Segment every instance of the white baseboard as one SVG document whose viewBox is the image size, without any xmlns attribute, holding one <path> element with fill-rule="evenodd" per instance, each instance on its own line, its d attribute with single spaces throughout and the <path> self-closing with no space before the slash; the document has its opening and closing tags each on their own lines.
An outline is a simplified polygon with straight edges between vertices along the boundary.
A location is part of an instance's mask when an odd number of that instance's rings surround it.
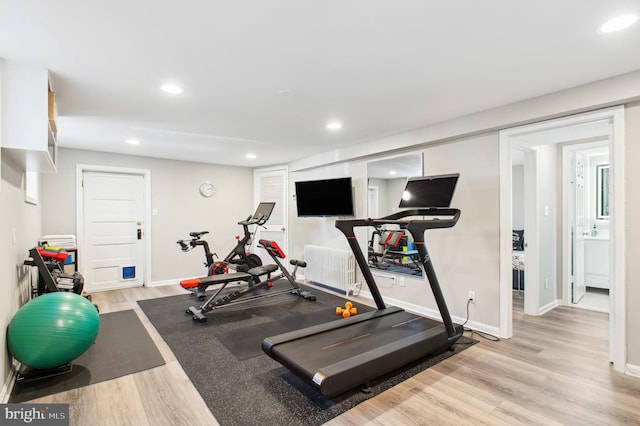
<svg viewBox="0 0 640 426">
<path fill-rule="evenodd" d="M 539 308 L 538 315 L 542 315 L 550 311 L 556 307 L 560 305 L 559 300 L 553 300 L 553 301 Z"/>
<path fill-rule="evenodd" d="M 182 279 L 172 279 L 170 280 L 154 281 L 144 285 L 147 287 L 157 287 L 171 285 L 179 285 L 180 281 L 184 280 Z M 183 279 L 187 279 L 189 278 L 185 278 Z"/>
<path fill-rule="evenodd" d="M 16 380 L 18 366 L 15 365 L 15 363 L 12 363 L 8 376 L 6 377 L 5 382 L 0 392 L 0 403 L 7 403 Z"/>
<path fill-rule="evenodd" d="M 625 373 L 640 378 L 640 366 L 635 365 L 626 363 L 626 369 Z"/>
<path fill-rule="evenodd" d="M 413 304 L 408 302 L 392 298 L 385 297 L 385 302 L 391 305 L 396 306 L 425 317 L 440 321 L 442 320 L 442 318 L 439 311 L 435 309 L 426 308 L 422 306 Z M 469 321 L 465 324 L 465 328 L 491 335 L 496 337 L 500 336 L 499 328 L 490 326 L 486 324 L 474 321 Z M 452 321 L 456 324 L 461 324 L 465 322 L 466 318 L 459 317 L 452 315 Z M 372 299 L 370 292 L 362 289 L 361 295 L 366 298 Z"/>
</svg>

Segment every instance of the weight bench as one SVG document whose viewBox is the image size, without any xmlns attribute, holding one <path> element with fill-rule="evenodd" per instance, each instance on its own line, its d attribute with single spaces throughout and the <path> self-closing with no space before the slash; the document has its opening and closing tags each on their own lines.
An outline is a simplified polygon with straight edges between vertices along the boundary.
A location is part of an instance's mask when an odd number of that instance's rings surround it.
<svg viewBox="0 0 640 426">
<path fill-rule="evenodd" d="M 290 264 L 294 266 L 294 271 L 290 274 L 278 259 L 287 257 L 276 242 L 261 239 L 258 246 L 265 249 L 276 264 L 264 265 L 253 268 L 246 272 L 238 272 L 226 274 L 214 275 L 202 278 L 180 281 L 182 288 L 204 292 L 209 285 L 223 284 L 201 307 L 192 306 L 188 307 L 185 312 L 191 315 L 194 321 L 205 322 L 207 319 L 206 314 L 215 309 L 228 305 L 242 303 L 259 298 L 281 294 L 285 292 L 297 295 L 311 301 L 315 301 L 316 297 L 308 291 L 301 290 L 295 283 L 295 273 L 299 267 L 306 267 L 306 262 L 291 259 Z M 275 291 L 260 295 L 244 297 L 257 290 L 263 288 L 270 289 L 273 285 L 273 281 L 285 277 L 291 285 L 291 289 Z M 222 291 L 230 282 L 244 281 L 248 284 L 247 288 L 235 291 L 220 297 L 219 296 Z M 271 279 L 271 273 L 281 269 L 281 274 Z M 260 281 L 259 277 L 267 274 L 267 280 Z"/>
<path fill-rule="evenodd" d="M 216 295 L 230 283 L 235 282 L 244 281 L 250 286 L 260 283 L 260 276 L 267 275 L 267 279 L 270 279 L 270 274 L 278 270 L 277 265 L 262 265 L 251 269 L 246 272 L 238 272 L 213 275 L 205 277 L 192 279 L 188 279 L 180 281 L 180 285 L 184 288 L 191 291 L 196 296 L 198 300 L 204 300 L 206 290 L 209 286 L 223 284 L 215 295 Z"/>
</svg>

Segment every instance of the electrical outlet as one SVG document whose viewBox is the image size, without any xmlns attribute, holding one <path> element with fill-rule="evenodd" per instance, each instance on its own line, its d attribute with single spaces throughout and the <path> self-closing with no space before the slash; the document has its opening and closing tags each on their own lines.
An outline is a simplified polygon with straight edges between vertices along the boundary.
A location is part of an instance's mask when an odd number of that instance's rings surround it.
<svg viewBox="0 0 640 426">
<path fill-rule="evenodd" d="M 404 277 L 400 277 L 399 279 L 399 283 L 401 287 L 404 287 L 405 285 L 405 281 Z"/>
<path fill-rule="evenodd" d="M 475 295 L 475 291 L 469 291 L 468 294 L 468 300 L 472 302 L 470 303 L 475 303 L 476 301 Z"/>
</svg>

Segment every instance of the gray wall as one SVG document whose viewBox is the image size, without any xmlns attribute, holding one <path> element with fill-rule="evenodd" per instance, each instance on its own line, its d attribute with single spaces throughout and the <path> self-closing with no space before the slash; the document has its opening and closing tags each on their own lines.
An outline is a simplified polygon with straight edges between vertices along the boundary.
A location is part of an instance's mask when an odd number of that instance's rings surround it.
<svg viewBox="0 0 640 426">
<path fill-rule="evenodd" d="M 1 165 L 1 172 L 2 178 L 0 192 L 0 260 L 0 342 L 3 349 L 0 358 L 0 389 L 3 389 L 10 370 L 10 361 L 5 347 L 7 326 L 18 308 L 29 299 L 29 291 L 28 268 L 23 266 L 23 261 L 27 258 L 29 249 L 36 245 L 41 233 L 41 206 L 25 203 L 24 182 L 24 174 L 17 165 L 8 162 L 3 155 Z"/>
<path fill-rule="evenodd" d="M 522 165 L 512 166 L 512 215 L 513 229 L 524 229 L 524 166 Z"/>
<path fill-rule="evenodd" d="M 537 215 L 538 219 L 539 255 L 539 306 L 543 307 L 557 300 L 557 289 L 558 269 L 561 269 L 562 259 L 561 252 L 558 251 L 558 243 L 562 238 L 559 232 L 558 223 L 562 223 L 562 210 L 557 201 L 557 193 L 561 191 L 561 177 L 558 173 L 558 163 L 562 160 L 557 156 L 558 148 L 554 143 L 537 147 L 537 153 L 536 174 L 538 178 L 537 187 L 539 205 Z M 548 214 L 544 214 L 545 210 L 548 210 Z"/>
<path fill-rule="evenodd" d="M 425 238 L 448 305 L 452 315 L 465 319 L 468 290 L 475 290 L 477 302 L 471 312 L 471 320 L 496 329 L 499 325 L 499 156 L 499 137 L 495 131 L 482 135 L 465 138 L 424 149 L 424 175 L 461 173 L 451 205 L 461 210 L 460 220 L 455 227 L 428 231 Z M 431 307 L 436 308 L 426 282 L 419 290 L 423 294 L 422 299 L 428 299 Z M 416 298 L 417 294 L 409 296 Z"/>
<path fill-rule="evenodd" d="M 424 153 L 424 174 L 429 175 L 456 173 L 461 175 L 452 205 L 462 210 L 461 220 L 454 228 L 429 231 L 426 237 L 439 280 L 452 315 L 464 318 L 468 291 L 473 290 L 484 303 L 478 303 L 474 319 L 496 329 L 499 325 L 498 295 L 499 291 L 499 241 L 498 134 L 494 132 L 486 135 L 461 139 L 440 145 L 427 147 L 415 152 Z M 346 239 L 335 227 L 335 218 L 297 218 L 293 205 L 290 226 L 293 256 L 301 256 L 305 244 L 321 245 L 334 248 L 348 249 Z M 356 195 L 356 217 L 366 217 L 366 160 L 361 160 L 290 173 L 291 187 L 296 180 L 305 180 L 351 176 Z M 383 296 L 426 310 L 437 311 L 437 307 L 425 280 L 407 280 L 405 286 L 380 286 Z M 366 229 L 358 235 L 362 248 L 366 250 Z M 358 272 L 357 279 L 362 282 L 362 276 Z"/>
<path fill-rule="evenodd" d="M 190 231 L 210 231 L 206 238 L 213 251 L 223 258 L 235 245 L 235 236 L 242 233 L 242 228 L 237 223 L 253 213 L 253 170 L 249 168 L 225 166 L 179 161 L 175 161 L 69 149 L 59 149 L 58 172 L 47 176 L 42 183 L 41 198 L 42 204 L 50 214 L 44 214 L 42 218 L 42 234 L 76 234 L 76 164 L 107 166 L 151 170 L 151 207 L 158 210 L 158 216 L 151 216 L 151 283 L 189 277 L 199 276 L 204 273 L 204 253 L 201 247 L 187 253 L 182 253 L 176 243 L 177 239 L 188 239 Z M 203 181 L 213 182 L 216 194 L 209 198 L 202 197 L 197 190 Z M 82 253 L 78 258 L 82 263 Z"/>
<path fill-rule="evenodd" d="M 640 245 L 636 243 L 640 240 L 640 191 L 638 191 L 637 184 L 640 180 L 640 167 L 635 166 L 640 160 L 640 102 L 629 106 L 626 110 L 626 199 L 627 206 L 626 211 L 626 294 L 627 320 L 628 354 L 628 363 L 640 367 L 640 308 L 640 265 Z"/>
</svg>

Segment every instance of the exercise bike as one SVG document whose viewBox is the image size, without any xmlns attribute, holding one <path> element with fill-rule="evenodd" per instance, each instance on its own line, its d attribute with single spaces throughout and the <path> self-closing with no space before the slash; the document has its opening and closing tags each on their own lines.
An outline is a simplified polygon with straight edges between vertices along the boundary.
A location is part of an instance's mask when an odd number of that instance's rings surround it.
<svg viewBox="0 0 640 426">
<path fill-rule="evenodd" d="M 296 284 L 295 278 L 297 269 L 306 267 L 306 262 L 292 259 L 289 263 L 294 266 L 293 272 L 289 273 L 279 259 L 284 259 L 286 256 L 276 242 L 262 239 L 259 242 L 259 247 L 264 248 L 275 263 L 256 267 L 244 272 L 237 272 L 181 281 L 180 283 L 183 288 L 190 290 L 196 289 L 203 294 L 210 285 L 221 285 L 213 295 L 201 306 L 191 306 L 186 309 L 186 313 L 192 316 L 193 321 L 203 322 L 207 320 L 206 314 L 214 310 L 225 306 L 243 303 L 253 300 L 285 293 L 293 294 L 310 301 L 315 301 L 317 297 L 310 292 L 302 289 Z M 249 295 L 259 289 L 271 289 L 273 282 L 281 278 L 286 278 L 292 288 L 270 291 L 257 295 Z M 245 289 L 233 291 L 223 296 L 220 294 L 231 282 L 245 281 L 247 285 Z M 279 269 L 282 274 L 271 278 L 271 274 Z M 260 279 L 262 275 L 267 275 L 266 279 Z"/>
<path fill-rule="evenodd" d="M 253 233 L 249 229 L 250 225 L 262 226 L 267 222 L 275 206 L 275 202 L 263 202 L 258 205 L 255 213 L 243 221 L 237 223 L 243 227 L 244 237 L 236 236 L 237 244 L 222 261 L 215 261 L 217 254 L 211 252 L 207 241 L 201 239 L 203 235 L 209 234 L 209 231 L 193 232 L 188 233 L 192 240 L 186 241 L 181 239 L 177 241 L 182 251 L 187 252 L 198 246 L 202 246 L 205 253 L 205 264 L 208 276 L 219 274 L 228 273 L 230 268 L 240 272 L 262 265 L 262 261 L 258 255 L 250 253 L 248 249 L 253 240 Z"/>
<path fill-rule="evenodd" d="M 230 268 L 238 272 L 246 272 L 251 269 L 262 266 L 262 260 L 258 255 L 249 252 L 249 248 L 253 240 L 253 233 L 249 228 L 250 225 L 262 226 L 267 222 L 275 206 L 275 202 L 262 202 L 258 206 L 254 214 L 238 224 L 243 226 L 244 237 L 236 236 L 237 244 L 222 261 L 216 261 L 217 254 L 211 252 L 208 242 L 201 238 L 210 232 L 206 231 L 188 233 L 192 240 L 187 241 L 180 239 L 177 242 L 183 252 L 187 252 L 198 246 L 202 246 L 205 253 L 205 265 L 207 269 L 207 276 L 223 274 L 228 274 Z M 204 297 L 204 293 L 198 290 L 194 293 L 201 301 Z"/>
</svg>

